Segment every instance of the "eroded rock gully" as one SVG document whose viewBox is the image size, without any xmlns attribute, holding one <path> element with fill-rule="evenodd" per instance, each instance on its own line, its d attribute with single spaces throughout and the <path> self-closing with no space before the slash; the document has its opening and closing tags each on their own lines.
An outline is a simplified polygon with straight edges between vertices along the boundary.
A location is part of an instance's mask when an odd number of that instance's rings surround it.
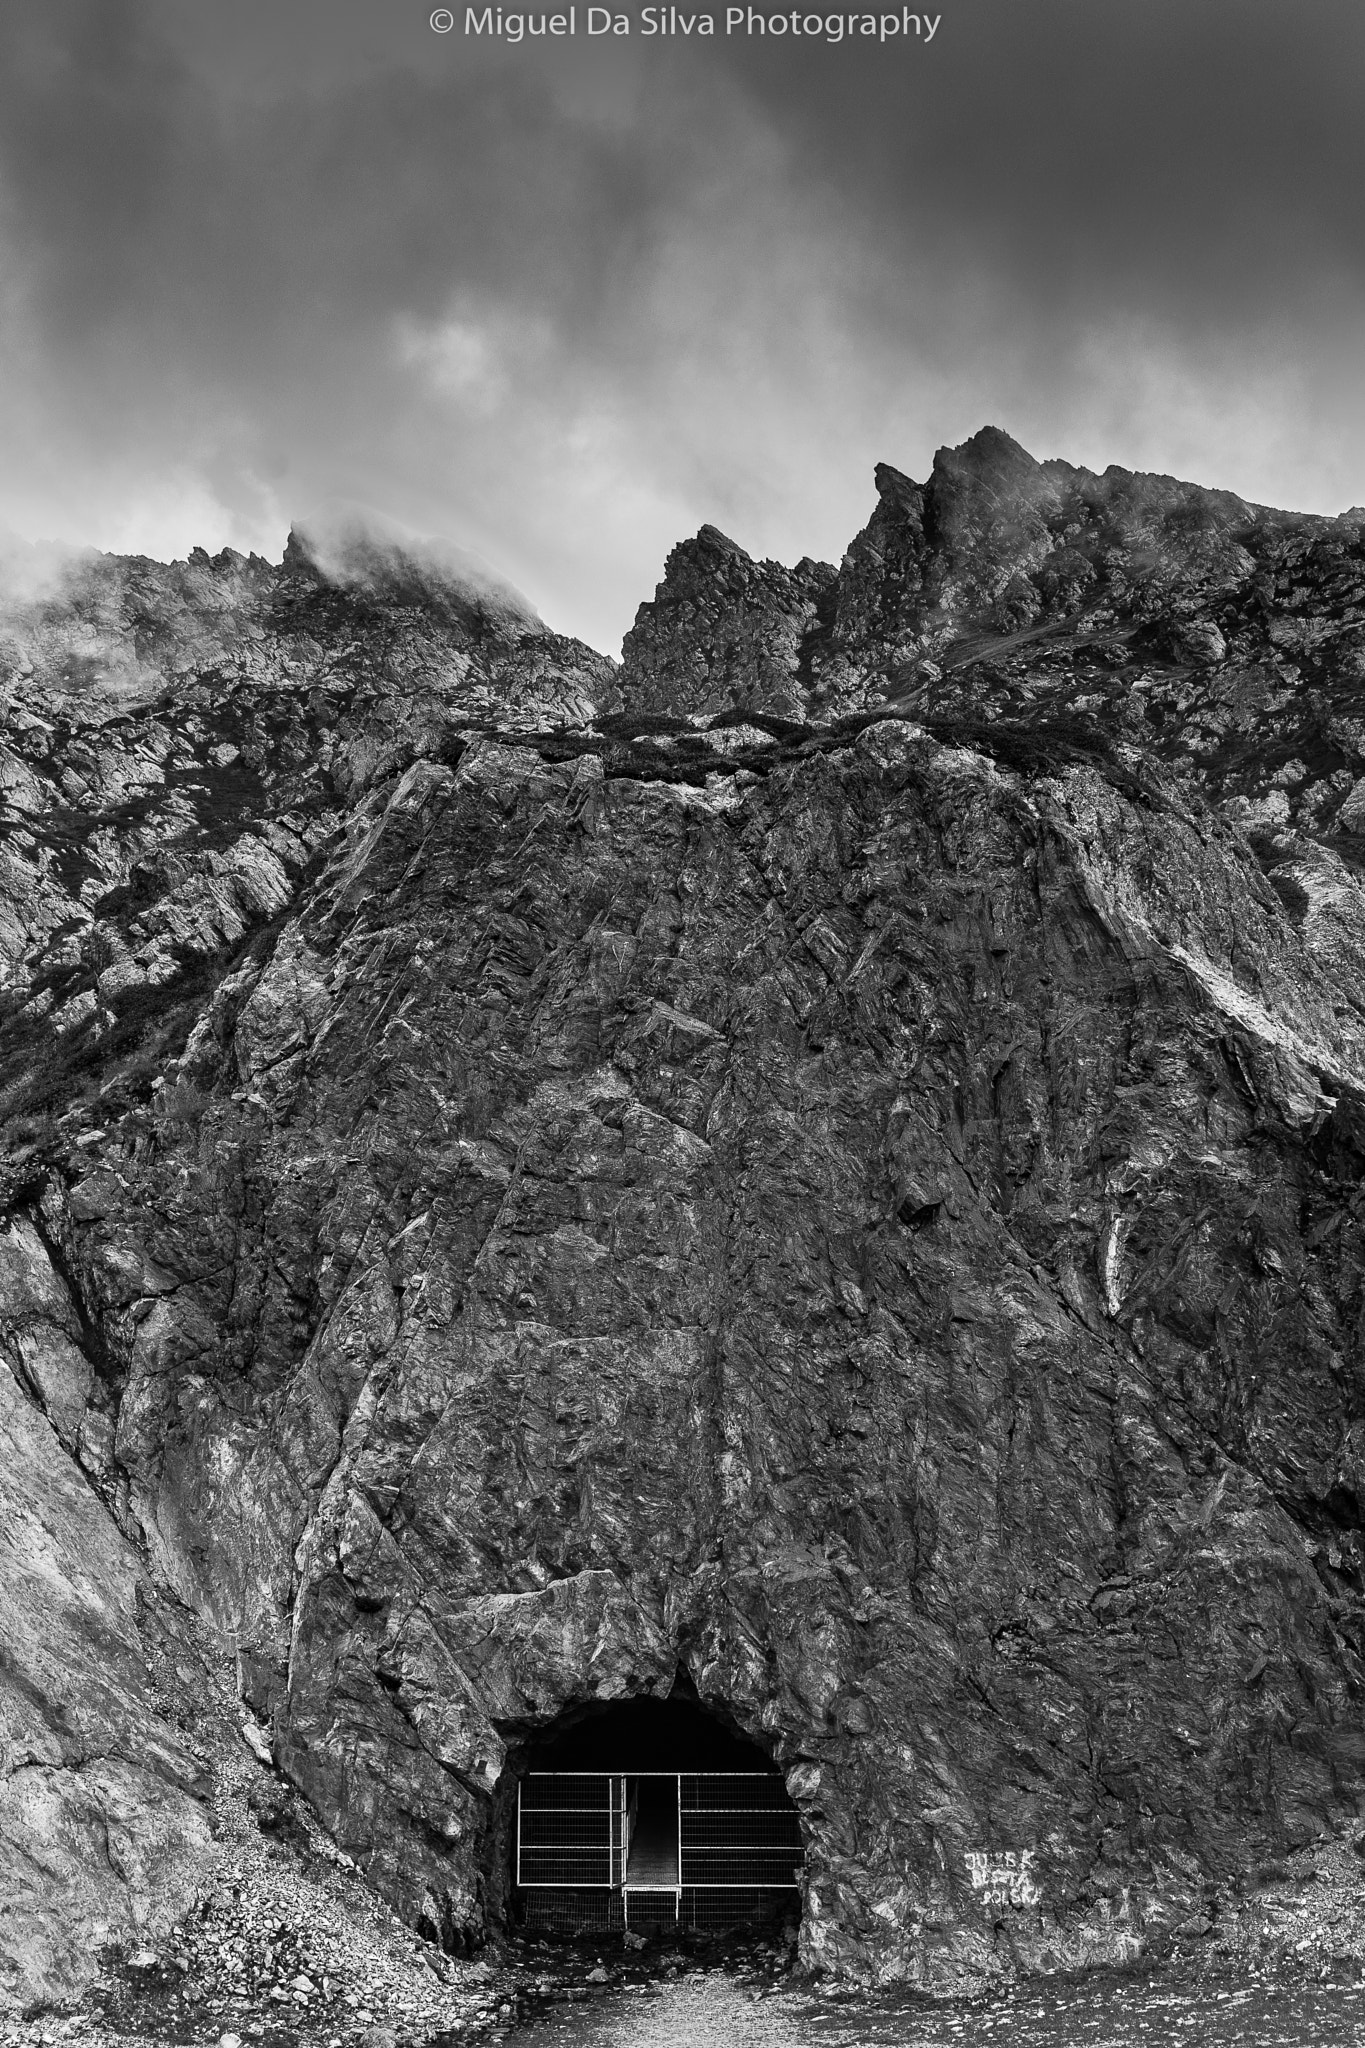
<svg viewBox="0 0 1365 2048">
<path fill-rule="evenodd" d="M 1365 1162 L 1365 550 L 1360 517 L 1300 519 L 1163 479 L 1040 464 L 989 428 L 915 483 L 880 468 L 877 512 L 840 567 L 756 565 L 712 528 L 677 550 L 617 669 L 516 607 L 410 574 L 395 556 L 321 567 L 297 541 L 283 563 L 94 564 L 9 615 L 3 1331 L 4 1524 L 0 1936 L 9 1997 L 76 1983 L 95 1940 L 165 1924 L 194 1892 L 210 1766 L 180 1736 L 205 1640 L 232 1642 L 241 1696 L 335 1842 L 412 1925 L 453 1950 L 478 1941 L 506 1898 L 489 1822 L 507 1756 L 584 1703 L 688 1686 L 781 1764 L 806 1829 L 805 1964 L 946 1989 L 994 1972 L 1120 1959 L 1217 1930 L 1240 1886 L 1365 1814 L 1360 1213 Z"/>
</svg>

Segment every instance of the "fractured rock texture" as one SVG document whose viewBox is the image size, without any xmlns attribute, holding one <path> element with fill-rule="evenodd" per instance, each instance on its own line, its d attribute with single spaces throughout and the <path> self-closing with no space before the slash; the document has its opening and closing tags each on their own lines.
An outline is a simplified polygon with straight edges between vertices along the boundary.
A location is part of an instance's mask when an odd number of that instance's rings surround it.
<svg viewBox="0 0 1365 2048">
<path fill-rule="evenodd" d="M 678 714 L 715 713 L 742 707 L 790 717 L 803 712 L 811 649 L 826 625 L 836 583 L 835 571 L 827 564 L 804 560 L 791 572 L 773 562 L 756 563 L 713 526 L 704 526 L 693 540 L 680 543 L 670 554 L 655 601 L 642 607 L 623 647 L 629 686 L 628 710 Z"/>
<path fill-rule="evenodd" d="M 331 569 L 208 564 L 274 621 L 307 609 L 312 667 L 282 674 L 282 626 L 228 686 L 213 680 L 203 621 L 177 626 L 188 664 L 89 736 L 76 721 L 21 743 L 15 889 L 4 1347 L 23 1417 L 149 1582 L 241 1641 L 244 1690 L 289 1774 L 375 1885 L 453 1947 L 506 1909 L 497 1815 L 527 1742 L 583 1705 L 688 1683 L 780 1761 L 807 1831 L 806 1961 L 944 1988 L 999 1969 L 1116 1959 L 1215 1923 L 1219 1898 L 1257 1865 L 1365 1815 L 1361 1200 L 1365 1176 L 1365 905 L 1358 880 L 1365 557 L 1360 521 L 1298 519 L 1166 480 L 1040 464 L 989 428 L 915 483 L 881 467 L 878 509 L 840 568 L 755 566 L 712 528 L 675 551 L 616 668 L 522 620 L 474 627 L 454 599 L 395 577 L 358 593 Z M 228 702 L 257 779 L 215 825 L 175 777 L 200 785 Z M 112 811 L 107 779 L 130 768 L 179 868 Z M 298 850 L 254 896 L 238 884 L 287 800 Z M 125 959 L 166 998 L 129 1013 L 100 978 Z M 65 869 L 44 838 L 69 764 L 67 830 L 83 865 Z M 973 1879 L 1027 1850 L 1030 1881 L 1000 1902 Z M 191 570 L 117 565 L 99 573 L 181 589 Z M 197 765 L 151 772 L 167 732 Z"/>
<path fill-rule="evenodd" d="M 90 1372 L 74 1342 L 72 1307 L 31 1226 L 20 1221 L 0 1236 L 0 1613 L 0 2001 L 23 2005 L 62 1994 L 86 1971 L 99 1944 L 157 1926 L 192 1895 L 198 1852 L 208 1837 L 200 1772 L 169 1718 L 152 1676 L 159 1647 L 152 1586 L 135 1551 L 72 1459 Z M 194 1684 L 193 1650 L 178 1643 L 189 1683 Z"/>
<path fill-rule="evenodd" d="M 102 556 L 76 562 L 48 596 L 9 605 L 0 624 L 5 723 L 0 749 L 0 987 L 12 992 L 0 1096 L 13 1109 L 24 1096 L 24 1066 L 12 1053 L 27 1033 L 36 1063 L 97 1039 L 141 1007 L 202 995 L 213 962 L 288 905 L 308 864 L 366 789 L 436 744 L 454 716 L 556 724 L 612 705 L 613 664 L 551 633 L 511 595 L 440 583 L 428 564 L 374 549 L 347 551 L 329 574 L 294 535 L 281 568 L 226 552 L 169 566 Z"/>
</svg>

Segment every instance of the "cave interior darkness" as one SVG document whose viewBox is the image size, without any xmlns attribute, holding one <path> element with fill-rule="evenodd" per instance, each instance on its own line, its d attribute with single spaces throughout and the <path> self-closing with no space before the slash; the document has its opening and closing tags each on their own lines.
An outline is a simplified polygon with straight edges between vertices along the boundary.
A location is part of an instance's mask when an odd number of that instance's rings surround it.
<svg viewBox="0 0 1365 2048">
<path fill-rule="evenodd" d="M 760 1747 L 727 1725 L 725 1721 L 676 1689 L 669 1698 L 641 1697 L 589 1707 L 577 1717 L 560 1721 L 527 1746 L 521 1772 L 764 1772 L 780 1776 L 778 1767 Z"/>
</svg>

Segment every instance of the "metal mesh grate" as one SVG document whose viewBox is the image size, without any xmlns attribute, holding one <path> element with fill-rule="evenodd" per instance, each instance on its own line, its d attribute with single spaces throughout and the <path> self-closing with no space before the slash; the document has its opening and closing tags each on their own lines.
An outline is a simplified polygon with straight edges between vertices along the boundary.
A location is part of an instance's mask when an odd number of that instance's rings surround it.
<svg viewBox="0 0 1365 2048">
<path fill-rule="evenodd" d="M 624 1925 L 623 1901 L 621 1892 L 603 1888 L 580 1889 L 545 1886 L 525 1891 L 522 1903 L 522 1921 L 525 1928 L 569 1935 L 622 1929 Z"/>
<path fill-rule="evenodd" d="M 577 1808 L 605 1811 L 610 1807 L 613 1779 L 604 1773 L 531 1773 L 520 1783 L 519 1794 L 522 1813 L 538 1809 L 564 1810 Z"/>
<path fill-rule="evenodd" d="M 594 1852 L 559 1850 L 533 1850 L 522 1847 L 519 1881 L 524 1888 L 542 1885 L 594 1885 L 610 1889 L 611 1881 L 609 1853 L 606 1848 Z"/>
<path fill-rule="evenodd" d="M 527 1776 L 520 1789 L 517 1832 L 517 1882 L 520 1888 L 627 1887 L 633 1903 L 667 1890 L 671 1909 L 679 1889 L 793 1890 L 803 1857 L 799 1820 L 779 1775 L 762 1773 L 671 1773 L 613 1774 L 605 1773 L 540 1773 Z"/>
<path fill-rule="evenodd" d="M 797 1904 L 786 1890 L 767 1887 L 728 1887 L 711 1889 L 686 1889 L 682 1892 L 679 1910 L 679 1926 L 700 1931 L 719 1932 L 727 1929 L 779 1923 L 798 1916 Z"/>
<path fill-rule="evenodd" d="M 780 1778 L 771 1776 L 751 1777 L 698 1776 L 679 1780 L 680 1877 L 684 1886 L 793 1887 L 802 1858 L 801 1826 Z"/>
<path fill-rule="evenodd" d="M 684 1886 L 772 1886 L 790 1888 L 796 1884 L 796 1874 L 801 1862 L 800 1847 L 786 1850 L 707 1849 L 684 1851 L 681 1861 L 681 1881 Z"/>
<path fill-rule="evenodd" d="M 580 1810 L 533 1810 L 522 1813 L 521 1832 L 522 1848 L 563 1847 L 603 1848 L 610 1846 L 610 1812 L 593 1813 Z"/>
<path fill-rule="evenodd" d="M 682 1810 L 696 1809 L 733 1811 L 757 1809 L 762 1810 L 792 1811 L 783 1778 L 776 1773 L 722 1774 L 682 1773 L 679 1778 L 679 1799 Z"/>
<path fill-rule="evenodd" d="M 517 1881 L 520 1886 L 611 1886 L 620 1883 L 623 1830 L 621 1779 L 591 1774 L 535 1774 L 525 1779 L 519 1789 L 517 1840 Z"/>
<path fill-rule="evenodd" d="M 633 1891 L 629 1893 L 627 1918 L 631 1930 L 641 1933 L 660 1928 L 672 1928 L 677 1924 L 678 1896 L 677 1891 L 669 1890 L 660 1892 Z"/>
<path fill-rule="evenodd" d="M 797 1904 L 788 1890 L 770 1887 L 685 1888 L 680 1893 L 631 1893 L 627 1923 L 622 1892 L 599 1887 L 584 1888 L 545 1886 L 524 1891 L 521 1901 L 521 1922 L 527 1931 L 566 1935 L 620 1932 L 626 1924 L 638 1932 L 678 1927 L 701 1932 L 722 1932 L 728 1929 L 777 1924 L 796 1916 Z"/>
<path fill-rule="evenodd" d="M 698 1847 L 800 1848 L 799 1820 L 794 1811 L 760 1809 L 733 1811 L 721 1809 L 685 1809 L 680 1815 L 680 1835 L 682 1848 Z"/>
</svg>

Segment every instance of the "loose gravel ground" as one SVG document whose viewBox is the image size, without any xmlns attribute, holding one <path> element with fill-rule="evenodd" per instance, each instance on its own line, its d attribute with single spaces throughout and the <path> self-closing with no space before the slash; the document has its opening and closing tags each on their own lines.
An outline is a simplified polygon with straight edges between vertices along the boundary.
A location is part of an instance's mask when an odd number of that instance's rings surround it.
<svg viewBox="0 0 1365 2048">
<path fill-rule="evenodd" d="M 708 1974 L 653 1988 L 653 1995 L 619 1993 L 512 2031 L 507 2048 L 1006 2048 L 1180 2048 L 1354 2048 L 1365 2041 L 1365 1989 L 1314 1985 L 1167 1988 L 1127 1984 L 1052 1988 L 961 2007 L 782 1991 L 765 1995 L 741 1978 Z"/>
</svg>

